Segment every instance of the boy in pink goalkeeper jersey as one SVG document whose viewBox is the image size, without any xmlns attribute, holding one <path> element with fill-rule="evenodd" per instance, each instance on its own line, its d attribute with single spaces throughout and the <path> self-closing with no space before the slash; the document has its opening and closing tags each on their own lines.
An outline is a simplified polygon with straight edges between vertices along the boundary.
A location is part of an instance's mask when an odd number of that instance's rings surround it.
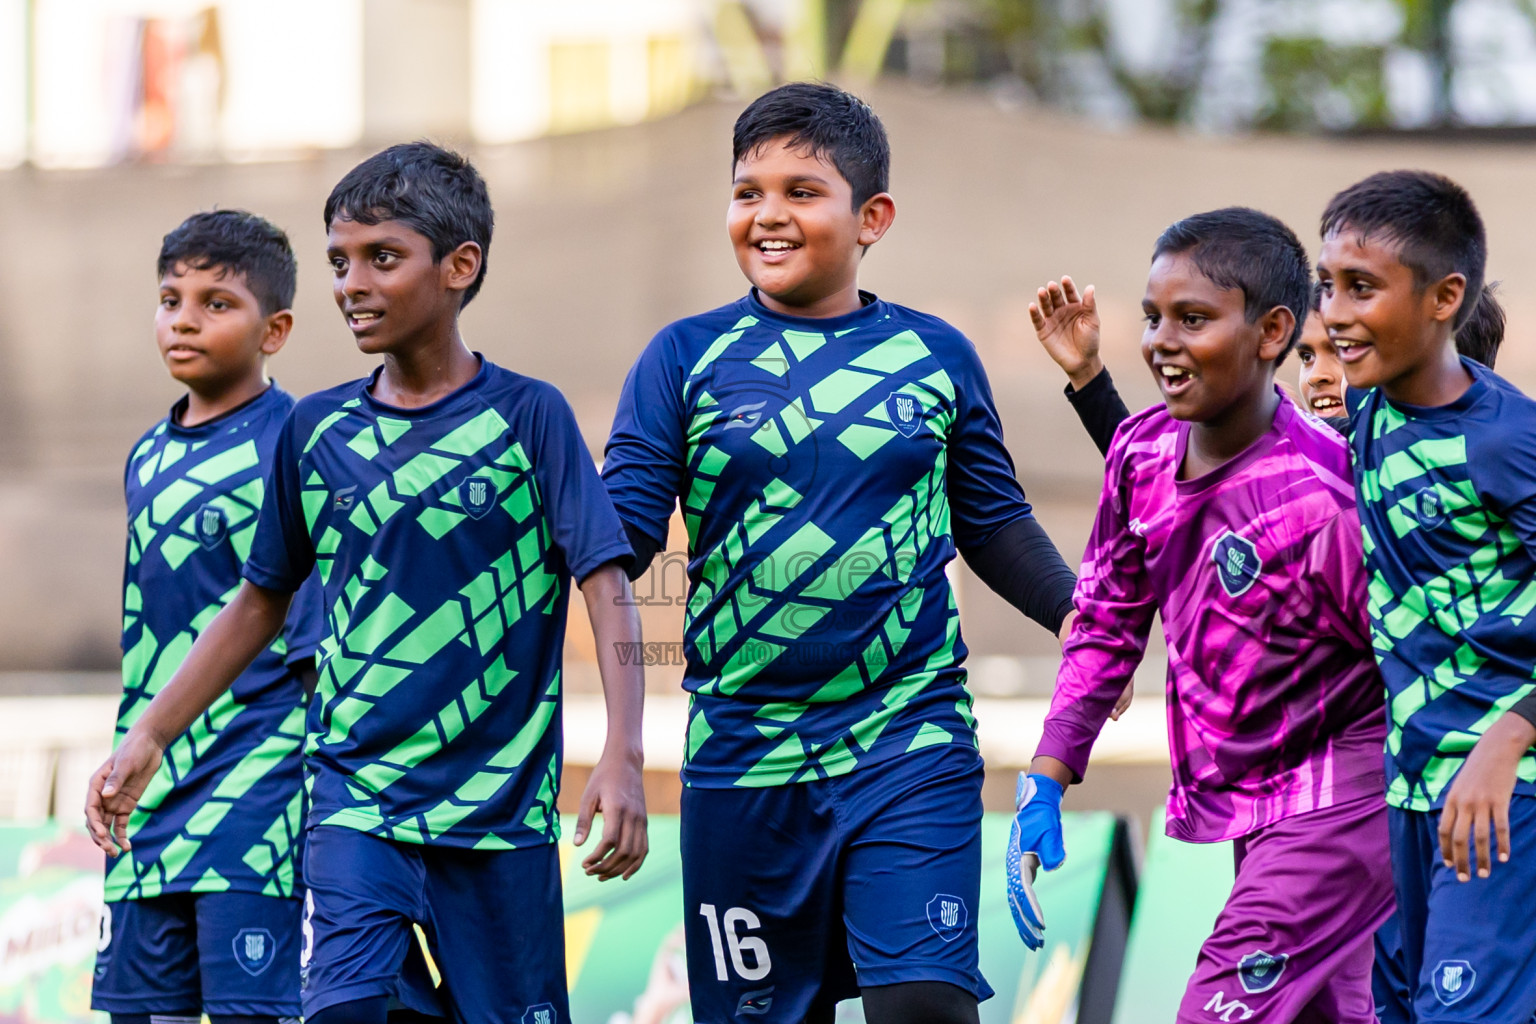
<svg viewBox="0 0 1536 1024">
<path fill-rule="evenodd" d="M 1393 908 L 1383 791 L 1384 697 L 1368 635 L 1365 579 L 1347 448 L 1336 432 L 1296 411 L 1273 384 L 1275 367 L 1292 346 L 1309 306 L 1309 266 L 1300 242 L 1283 224 L 1254 210 L 1231 209 L 1196 215 L 1172 226 L 1158 239 L 1143 306 L 1148 319 L 1142 347 L 1166 403 L 1133 416 L 1121 426 L 1109 454 L 1105 485 L 1075 598 L 1076 616 L 1031 774 L 1021 780 L 1018 818 L 1009 856 L 1010 894 L 1026 943 L 1043 927 L 1028 884 L 1031 854 L 1049 869 L 1062 862 L 1059 803 L 1064 786 L 1082 778 L 1093 743 L 1141 659 L 1154 615 L 1161 612 L 1169 653 L 1167 702 L 1173 781 L 1167 812 L 1167 834 L 1191 842 L 1235 841 L 1237 880 L 1187 986 L 1178 1021 L 1375 1022 L 1370 986 L 1373 932 Z"/>
</svg>

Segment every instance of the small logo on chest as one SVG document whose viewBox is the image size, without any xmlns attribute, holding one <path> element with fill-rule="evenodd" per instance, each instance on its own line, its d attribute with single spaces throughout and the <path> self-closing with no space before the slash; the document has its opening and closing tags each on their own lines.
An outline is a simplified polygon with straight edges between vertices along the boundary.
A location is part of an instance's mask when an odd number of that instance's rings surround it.
<svg viewBox="0 0 1536 1024">
<path fill-rule="evenodd" d="M 1218 572 L 1218 576 L 1224 590 L 1232 597 L 1238 597 L 1250 589 L 1262 571 L 1262 562 L 1252 542 L 1228 530 L 1215 544 L 1212 557 Z"/>
<path fill-rule="evenodd" d="M 208 502 L 198 509 L 195 518 L 195 526 L 198 539 L 204 549 L 211 551 L 218 547 L 227 537 L 227 517 L 223 508 Z"/>
<path fill-rule="evenodd" d="M 1435 486 L 1428 486 L 1417 492 L 1414 498 L 1414 506 L 1417 518 L 1422 526 L 1431 530 L 1443 524 L 1448 517 L 1444 502 Z"/>
<path fill-rule="evenodd" d="M 494 506 L 499 495 L 491 480 L 483 476 L 473 476 L 464 480 L 460 485 L 460 499 L 465 512 L 472 518 L 477 520 L 489 513 Z"/>
<path fill-rule="evenodd" d="M 913 395 L 899 392 L 892 392 L 886 400 L 886 410 L 892 426 L 905 437 L 913 437 L 921 424 L 927 411 L 920 399 Z"/>
</svg>

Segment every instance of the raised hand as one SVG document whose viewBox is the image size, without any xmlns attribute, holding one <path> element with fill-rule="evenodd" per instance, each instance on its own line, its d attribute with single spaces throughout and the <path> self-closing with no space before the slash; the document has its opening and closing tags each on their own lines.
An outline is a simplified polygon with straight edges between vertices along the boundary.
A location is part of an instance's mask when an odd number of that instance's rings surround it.
<svg viewBox="0 0 1536 1024">
<path fill-rule="evenodd" d="M 1037 290 L 1037 300 L 1029 305 L 1030 316 L 1039 341 L 1048 354 L 1067 374 L 1075 390 L 1079 389 L 1091 381 L 1104 367 L 1099 357 L 1100 327 L 1094 287 L 1090 285 L 1080 293 L 1070 277 L 1064 276 L 1060 282 L 1051 281 Z"/>
</svg>

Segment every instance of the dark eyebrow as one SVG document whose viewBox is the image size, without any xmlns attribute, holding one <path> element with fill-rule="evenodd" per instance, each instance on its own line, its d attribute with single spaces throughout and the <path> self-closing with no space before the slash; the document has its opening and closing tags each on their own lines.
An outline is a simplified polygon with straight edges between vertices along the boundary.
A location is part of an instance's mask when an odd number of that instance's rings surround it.
<svg viewBox="0 0 1536 1024">
<path fill-rule="evenodd" d="M 362 248 L 366 251 L 373 252 L 383 248 L 393 248 L 402 249 L 408 247 L 406 240 L 402 237 L 396 236 L 387 236 L 380 239 L 371 240 L 363 244 Z M 333 255 L 344 255 L 345 251 L 343 247 L 335 245 L 329 245 L 326 251 L 328 256 Z"/>
</svg>

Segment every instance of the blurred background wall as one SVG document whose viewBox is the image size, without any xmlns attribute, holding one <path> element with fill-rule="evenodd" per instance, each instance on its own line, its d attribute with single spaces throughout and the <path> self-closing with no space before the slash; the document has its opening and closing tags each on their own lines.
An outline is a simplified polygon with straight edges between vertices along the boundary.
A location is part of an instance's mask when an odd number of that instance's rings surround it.
<svg viewBox="0 0 1536 1024">
<path fill-rule="evenodd" d="M 179 396 L 153 349 L 154 261 L 160 237 L 193 210 L 249 207 L 288 229 L 301 261 L 296 334 L 271 369 L 296 394 L 367 373 L 329 297 L 320 209 L 332 184 L 365 153 L 423 135 L 468 149 L 489 181 L 498 217 L 486 289 L 463 318 L 469 342 L 498 362 L 557 383 L 572 401 L 595 457 L 600 454 L 621 379 L 646 340 L 667 321 L 730 301 L 744 290 L 723 233 L 731 123 L 747 98 L 783 79 L 829 76 L 869 96 L 893 135 L 897 227 L 865 261 L 864 286 L 951 319 L 975 340 L 988 367 L 1022 483 L 1070 562 L 1082 553 L 1103 467 L 1061 396 L 1062 377 L 1036 347 L 1025 309 L 1036 285 L 1065 272 L 1101 288 L 1108 359 L 1135 405 L 1157 397 L 1138 360 L 1139 302 L 1150 243 L 1164 225 L 1195 210 L 1242 202 L 1282 215 L 1307 242 L 1331 193 L 1376 169 L 1419 165 L 1466 183 L 1483 208 L 1511 328 L 1498 368 L 1522 386 L 1536 385 L 1536 226 L 1529 200 L 1536 115 L 1536 3 L 1516 0 L 230 0 L 0 0 L 0 179 L 0 590 L 0 694 L 114 690 L 123 532 L 121 465 L 132 443 Z M 1056 644 L 957 568 L 974 689 L 985 698 L 1042 697 L 1053 682 Z M 676 638 L 682 617 L 675 579 L 644 608 L 648 639 Z M 592 690 L 590 639 L 577 619 L 571 631 L 572 690 Z M 676 694 L 677 668 L 652 672 L 653 692 Z M 1155 648 L 1139 680 L 1159 688 L 1162 658 Z M 1161 729 L 1155 693 L 1145 703 L 1154 746 Z"/>
</svg>

